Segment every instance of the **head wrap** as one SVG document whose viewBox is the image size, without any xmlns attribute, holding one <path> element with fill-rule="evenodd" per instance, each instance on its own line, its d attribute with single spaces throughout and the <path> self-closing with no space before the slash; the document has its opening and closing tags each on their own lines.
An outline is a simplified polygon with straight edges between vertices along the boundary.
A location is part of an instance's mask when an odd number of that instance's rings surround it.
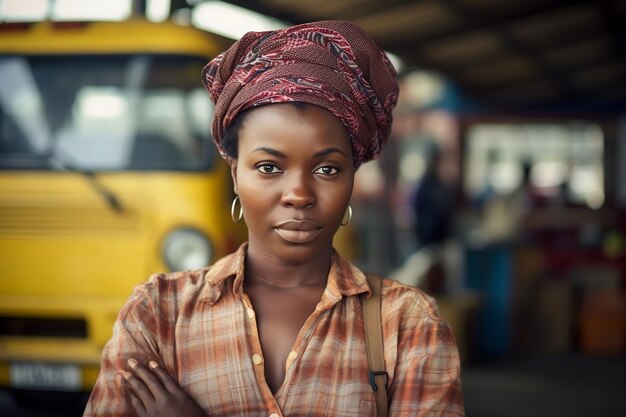
<svg viewBox="0 0 626 417">
<path fill-rule="evenodd" d="M 249 32 L 227 50 L 208 63 L 202 73 L 203 82 L 216 106 L 212 127 L 213 137 L 222 156 L 227 157 L 221 144 L 223 131 L 241 111 L 265 104 L 299 101 L 320 106 L 329 110 L 343 123 L 351 139 L 355 167 L 378 156 L 389 135 L 392 119 L 392 110 L 396 103 L 398 94 L 397 74 L 386 55 L 361 28 L 352 23 L 343 21 L 319 21 L 268 32 Z"/>
</svg>

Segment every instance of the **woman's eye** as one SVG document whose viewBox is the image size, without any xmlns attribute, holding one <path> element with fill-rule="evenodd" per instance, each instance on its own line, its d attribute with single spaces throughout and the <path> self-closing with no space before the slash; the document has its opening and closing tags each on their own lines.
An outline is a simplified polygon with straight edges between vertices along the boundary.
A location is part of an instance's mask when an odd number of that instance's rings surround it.
<svg viewBox="0 0 626 417">
<path fill-rule="evenodd" d="M 331 166 L 323 166 L 319 168 L 314 172 L 319 173 L 325 175 L 334 175 L 338 173 L 339 171 L 335 168 Z"/>
<path fill-rule="evenodd" d="M 274 165 L 272 164 L 263 164 L 258 166 L 257 165 L 257 170 L 261 172 L 262 173 L 270 174 L 282 172 Z"/>
</svg>

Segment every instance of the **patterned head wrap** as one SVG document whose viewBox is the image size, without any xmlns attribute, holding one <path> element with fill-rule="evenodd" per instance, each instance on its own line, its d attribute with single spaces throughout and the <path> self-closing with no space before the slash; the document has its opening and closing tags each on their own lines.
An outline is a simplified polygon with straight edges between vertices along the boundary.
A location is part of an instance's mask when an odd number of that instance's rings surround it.
<svg viewBox="0 0 626 417">
<path fill-rule="evenodd" d="M 329 110 L 342 121 L 352 140 L 353 159 L 355 167 L 378 156 L 389 135 L 392 119 L 392 110 L 396 103 L 398 94 L 397 74 L 386 55 L 360 27 L 346 21 L 320 21 L 269 32 L 249 32 L 227 50 L 208 63 L 202 73 L 203 82 L 216 106 L 212 128 L 214 139 L 222 156 L 226 157 L 224 148 L 220 145 L 224 129 L 244 110 L 270 103 L 303 102 L 320 106 Z"/>
</svg>

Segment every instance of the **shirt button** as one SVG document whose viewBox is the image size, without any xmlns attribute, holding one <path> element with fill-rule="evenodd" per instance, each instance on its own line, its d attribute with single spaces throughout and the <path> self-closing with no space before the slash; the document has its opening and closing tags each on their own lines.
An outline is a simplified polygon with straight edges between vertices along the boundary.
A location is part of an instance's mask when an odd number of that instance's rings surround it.
<svg viewBox="0 0 626 417">
<path fill-rule="evenodd" d="M 250 319 L 254 318 L 255 313 L 253 312 L 255 311 L 251 309 L 247 309 L 247 314 Z"/>
<path fill-rule="evenodd" d="M 261 355 L 257 354 L 254 354 L 252 358 L 254 364 L 256 365 L 260 365 L 262 363 L 262 359 Z"/>
<path fill-rule="evenodd" d="M 299 353 L 295 351 L 291 351 L 288 356 L 288 359 L 293 360 L 297 358 L 298 354 Z"/>
</svg>

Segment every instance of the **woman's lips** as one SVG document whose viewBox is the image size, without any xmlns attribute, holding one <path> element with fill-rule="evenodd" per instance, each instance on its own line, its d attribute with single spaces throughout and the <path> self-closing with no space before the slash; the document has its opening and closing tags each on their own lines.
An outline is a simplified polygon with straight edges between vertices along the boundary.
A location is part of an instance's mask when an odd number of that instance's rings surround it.
<svg viewBox="0 0 626 417">
<path fill-rule="evenodd" d="M 278 235 L 286 241 L 290 243 L 299 244 L 309 243 L 317 237 L 321 231 L 321 225 L 315 222 L 307 220 L 288 220 L 278 224 L 274 228 Z"/>
</svg>

